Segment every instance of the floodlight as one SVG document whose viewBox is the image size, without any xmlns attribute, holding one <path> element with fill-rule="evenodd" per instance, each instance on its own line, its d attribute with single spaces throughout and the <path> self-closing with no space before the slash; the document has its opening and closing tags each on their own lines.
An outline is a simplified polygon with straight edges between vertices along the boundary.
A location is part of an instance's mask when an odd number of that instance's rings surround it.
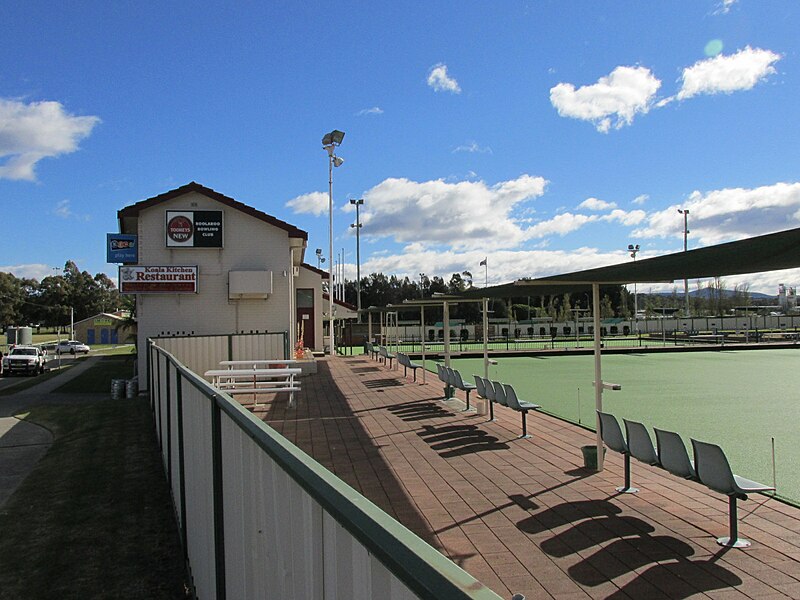
<svg viewBox="0 0 800 600">
<path fill-rule="evenodd" d="M 331 136 L 331 140 L 334 145 L 339 145 L 342 143 L 345 133 L 341 131 L 337 130 L 333 130 L 330 134 Z"/>
<path fill-rule="evenodd" d="M 334 167 L 339 167 L 345 162 L 343 158 L 339 156 L 333 156 L 332 158 L 332 162 Z"/>
<path fill-rule="evenodd" d="M 323 136 L 322 141 L 323 146 L 338 145 L 342 143 L 344 136 L 344 132 L 337 130 L 333 130 L 332 132 L 328 133 Z"/>
</svg>

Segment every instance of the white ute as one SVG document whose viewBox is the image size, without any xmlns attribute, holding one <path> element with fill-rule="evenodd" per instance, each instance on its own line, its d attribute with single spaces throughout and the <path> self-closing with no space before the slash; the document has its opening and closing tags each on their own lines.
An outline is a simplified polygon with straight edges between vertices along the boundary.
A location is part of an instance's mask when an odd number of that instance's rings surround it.
<svg viewBox="0 0 800 600">
<path fill-rule="evenodd" d="M 43 351 L 39 347 L 33 346 L 29 346 L 17 345 L 11 349 L 9 353 L 2 358 L 2 371 L 4 375 L 11 375 L 18 372 L 34 375 L 44 372 L 45 358 Z"/>
</svg>

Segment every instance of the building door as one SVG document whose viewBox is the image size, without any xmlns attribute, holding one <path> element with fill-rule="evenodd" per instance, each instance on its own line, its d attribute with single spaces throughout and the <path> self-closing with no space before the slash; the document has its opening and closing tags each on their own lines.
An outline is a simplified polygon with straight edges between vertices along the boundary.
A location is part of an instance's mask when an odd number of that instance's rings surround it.
<svg viewBox="0 0 800 600">
<path fill-rule="evenodd" d="M 297 333 L 298 339 L 302 339 L 304 348 L 315 348 L 314 300 L 314 289 L 296 289 Z"/>
<path fill-rule="evenodd" d="M 108 328 L 105 327 L 100 330 L 100 334 L 101 344 L 108 344 L 110 343 L 109 338 L 109 332 Z"/>
<path fill-rule="evenodd" d="M 96 343 L 95 340 L 95 331 L 93 328 L 89 328 L 88 330 L 87 328 L 87 344 L 92 345 Z"/>
</svg>

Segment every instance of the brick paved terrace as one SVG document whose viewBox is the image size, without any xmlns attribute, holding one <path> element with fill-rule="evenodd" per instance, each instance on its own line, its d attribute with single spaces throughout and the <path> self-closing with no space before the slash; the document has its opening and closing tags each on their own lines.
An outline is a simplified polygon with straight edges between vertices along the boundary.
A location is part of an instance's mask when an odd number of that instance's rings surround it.
<svg viewBox="0 0 800 600">
<path fill-rule="evenodd" d="M 416 383 L 365 356 L 320 359 L 318 373 L 304 379 L 293 409 L 282 396 L 251 408 L 254 413 L 353 487 L 504 598 L 518 592 L 533 598 L 800 598 L 800 510 L 757 493 L 739 504 L 740 535 L 754 542 L 747 550 L 722 548 L 714 540 L 728 532 L 728 499 L 697 483 L 681 480 L 659 469 L 632 461 L 632 483 L 642 490 L 637 494 L 619 494 L 614 489 L 623 483 L 623 458 L 609 451 L 603 473 L 584 470 L 580 447 L 594 443 L 594 434 L 548 415 L 528 414 L 529 439 L 517 439 L 521 431 L 520 414 L 499 406 L 493 422 L 473 411 L 463 412 L 464 402 L 443 401 L 443 388 L 435 375 L 427 374 L 427 384 Z"/>
</svg>

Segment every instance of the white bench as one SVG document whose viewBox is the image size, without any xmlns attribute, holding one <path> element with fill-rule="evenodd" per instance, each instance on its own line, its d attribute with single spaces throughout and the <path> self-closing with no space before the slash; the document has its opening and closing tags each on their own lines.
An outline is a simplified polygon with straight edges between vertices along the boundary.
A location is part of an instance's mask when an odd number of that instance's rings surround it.
<svg viewBox="0 0 800 600">
<path fill-rule="evenodd" d="M 294 365 L 298 363 L 298 361 L 293 359 L 258 359 L 254 360 L 228 360 L 220 361 L 220 366 L 227 367 L 228 369 L 241 368 L 273 368 L 277 365 L 285 365 L 288 369 L 290 365 Z"/>
<path fill-rule="evenodd" d="M 301 368 L 233 369 L 222 369 L 210 370 L 205 372 L 205 377 L 211 380 L 212 385 L 221 391 L 232 395 L 245 394 L 252 394 L 257 405 L 257 396 L 263 394 L 285 392 L 289 392 L 289 407 L 294 406 L 294 392 L 300 391 L 300 383 L 295 378 L 301 374 Z"/>
</svg>

